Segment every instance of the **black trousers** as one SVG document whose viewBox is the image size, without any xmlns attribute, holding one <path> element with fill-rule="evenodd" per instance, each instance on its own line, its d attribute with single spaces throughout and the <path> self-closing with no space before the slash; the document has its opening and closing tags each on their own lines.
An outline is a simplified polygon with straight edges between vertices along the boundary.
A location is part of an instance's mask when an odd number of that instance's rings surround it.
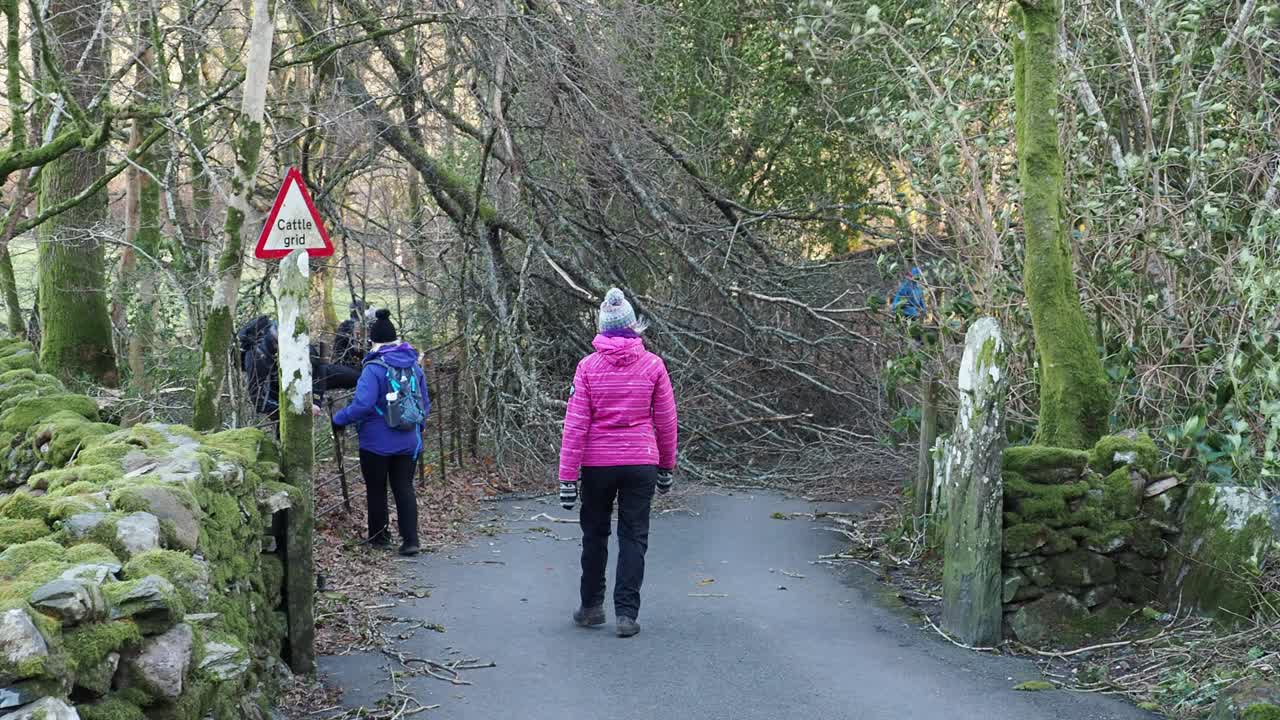
<svg viewBox="0 0 1280 720">
<path fill-rule="evenodd" d="M 359 454 L 361 469 L 366 484 L 368 517 L 368 537 L 370 541 L 389 540 L 387 490 L 388 481 L 395 500 L 399 533 L 402 543 L 418 545 L 418 517 L 413 478 L 416 462 L 412 455 L 378 455 L 362 449 Z"/>
<path fill-rule="evenodd" d="M 617 467 L 583 468 L 579 487 L 581 504 L 580 522 L 583 533 L 581 592 L 582 606 L 589 608 L 603 605 L 606 589 L 606 574 L 614 499 L 618 500 L 618 540 L 619 552 L 614 592 L 615 615 L 636 619 L 640 608 L 640 592 L 643 581 L 648 540 L 651 506 L 655 490 L 657 475 L 657 466 L 624 466 Z"/>
</svg>

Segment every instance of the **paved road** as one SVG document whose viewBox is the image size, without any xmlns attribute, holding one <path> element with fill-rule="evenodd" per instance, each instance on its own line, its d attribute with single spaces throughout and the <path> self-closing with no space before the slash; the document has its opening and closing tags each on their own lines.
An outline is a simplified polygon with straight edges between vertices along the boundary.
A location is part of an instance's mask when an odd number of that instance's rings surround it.
<svg viewBox="0 0 1280 720">
<path fill-rule="evenodd" d="M 411 655 L 436 659 L 469 657 L 495 661 L 499 667 L 466 673 L 473 686 L 455 687 L 431 678 L 413 678 L 410 688 L 421 701 L 443 706 L 432 717 L 466 720 L 525 718 L 532 720 L 779 720 L 790 718 L 870 720 L 1119 719 L 1152 717 L 1116 699 L 1062 692 L 1016 693 L 1014 684 L 1039 677 L 1031 663 L 969 654 L 920 629 L 905 615 L 876 602 L 877 585 L 860 569 L 835 570 L 810 564 L 819 554 L 838 551 L 841 538 L 806 520 L 771 520 L 772 512 L 811 511 L 814 505 L 772 495 L 740 493 L 693 496 L 684 502 L 700 514 L 672 513 L 654 517 L 639 637 L 619 640 L 609 626 L 588 630 L 572 626 L 569 616 L 577 601 L 577 526 L 528 520 L 539 513 L 567 516 L 559 507 L 535 501 L 501 503 L 491 510 L 507 530 L 492 536 L 478 535 L 469 547 L 404 563 L 406 585 L 430 584 L 431 597 L 402 603 L 399 614 L 444 625 L 446 633 L 419 632 L 402 646 Z M 347 699 L 358 704 L 377 697 L 383 676 L 375 657 L 324 660 L 321 668 L 351 690 Z M 714 593 L 728 597 L 694 597 Z"/>
</svg>

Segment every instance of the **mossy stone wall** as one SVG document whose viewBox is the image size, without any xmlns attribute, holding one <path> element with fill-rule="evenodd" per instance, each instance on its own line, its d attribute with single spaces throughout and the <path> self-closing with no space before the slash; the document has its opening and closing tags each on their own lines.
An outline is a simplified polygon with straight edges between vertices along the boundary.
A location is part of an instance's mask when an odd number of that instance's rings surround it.
<svg viewBox="0 0 1280 720">
<path fill-rule="evenodd" d="M 274 513 L 288 506 L 294 490 L 281 482 L 276 445 L 257 430 L 237 430 L 204 436 L 184 427 L 146 424 L 124 429 L 102 422 L 93 399 L 68 392 L 59 380 L 40 372 L 36 356 L 25 343 L 0 338 L 0 618 L 12 625 L 0 640 L 0 714 L 39 703 L 65 703 L 87 720 L 131 718 L 233 719 L 265 717 L 266 693 L 281 672 L 286 625 L 278 608 L 282 597 L 280 558 L 260 551 L 279 544 L 269 539 Z"/>
<path fill-rule="evenodd" d="M 1004 455 L 1004 607 L 1007 634 L 1031 645 L 1083 643 L 1093 631 L 1104 632 L 1111 619 L 1122 619 L 1134 605 L 1155 600 L 1169 546 L 1180 532 L 1173 508 L 1181 507 L 1183 488 L 1158 469 L 1158 451 L 1146 435 L 1131 433 L 1102 438 L 1090 451 L 1036 446 L 1009 448 Z"/>
</svg>

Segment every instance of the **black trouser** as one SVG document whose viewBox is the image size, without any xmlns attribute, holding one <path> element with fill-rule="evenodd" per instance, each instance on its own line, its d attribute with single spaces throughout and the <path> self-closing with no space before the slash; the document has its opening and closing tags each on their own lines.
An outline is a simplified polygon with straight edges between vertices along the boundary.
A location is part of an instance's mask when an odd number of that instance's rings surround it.
<svg viewBox="0 0 1280 720">
<path fill-rule="evenodd" d="M 361 449 L 359 455 L 362 474 L 366 484 L 368 515 L 368 537 L 370 541 L 389 541 L 387 490 L 388 480 L 395 499 L 399 534 L 403 543 L 418 545 L 417 509 L 413 478 L 416 461 L 413 455 L 380 455 Z"/>
<path fill-rule="evenodd" d="M 614 592 L 615 612 L 617 616 L 637 618 L 640 607 L 640 590 L 643 582 L 652 499 L 654 495 L 657 473 L 657 466 L 624 466 L 615 467 L 583 468 L 580 486 L 580 522 L 583 533 L 581 592 L 582 606 L 589 608 L 603 605 L 606 587 L 606 573 L 609 540 L 614 499 L 618 500 L 618 535 L 619 553 Z"/>
</svg>

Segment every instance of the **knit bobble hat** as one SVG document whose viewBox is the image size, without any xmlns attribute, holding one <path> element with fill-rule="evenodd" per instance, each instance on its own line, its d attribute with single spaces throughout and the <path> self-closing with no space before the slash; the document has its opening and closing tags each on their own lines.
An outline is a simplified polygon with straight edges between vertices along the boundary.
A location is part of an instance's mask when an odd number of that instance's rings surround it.
<svg viewBox="0 0 1280 720">
<path fill-rule="evenodd" d="M 642 333 L 648 325 L 644 321 L 638 319 L 632 307 L 621 290 L 617 288 L 613 288 L 608 291 L 600 308 L 599 319 L 599 332 L 604 332 L 620 330 L 631 330 L 637 333 Z"/>
<path fill-rule="evenodd" d="M 396 328 L 389 318 L 391 314 L 389 309 L 378 309 L 375 314 L 375 321 L 370 325 L 369 332 L 370 340 L 375 343 L 387 343 L 394 342 L 398 336 Z"/>
</svg>

